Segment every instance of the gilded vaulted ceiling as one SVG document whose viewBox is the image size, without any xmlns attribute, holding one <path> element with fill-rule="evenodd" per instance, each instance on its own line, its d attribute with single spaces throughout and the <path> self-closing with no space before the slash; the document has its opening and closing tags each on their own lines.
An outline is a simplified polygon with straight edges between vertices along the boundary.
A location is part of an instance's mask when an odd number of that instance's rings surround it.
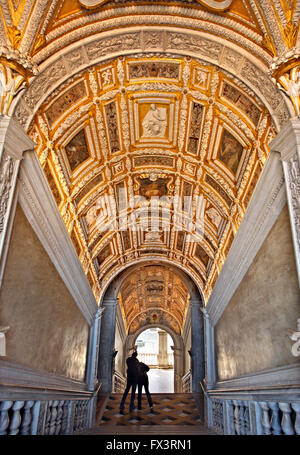
<svg viewBox="0 0 300 455">
<path fill-rule="evenodd" d="M 99 300 L 108 282 L 129 264 L 145 260 L 176 265 L 191 276 L 201 290 L 204 300 L 208 300 L 249 203 L 269 151 L 268 144 L 283 124 L 299 108 L 297 99 L 287 97 L 291 83 L 297 84 L 299 52 L 299 5 L 296 0 L 238 0 L 213 2 L 209 0 L 176 2 L 60 0 L 34 2 L 30 0 L 0 0 L 0 42 L 0 66 L 7 89 L 1 96 L 1 112 L 14 116 L 36 143 L 36 150 L 58 207 L 95 296 Z M 127 302 L 137 297 L 138 282 L 148 281 L 146 270 L 141 269 L 140 276 L 135 277 L 131 297 L 122 297 L 124 316 L 129 331 L 134 321 L 126 309 Z M 186 299 L 178 306 L 177 323 L 183 323 Z M 167 267 L 160 288 L 166 289 Z M 15 83 L 13 91 L 9 89 L 11 81 Z"/>
<path fill-rule="evenodd" d="M 139 268 L 129 275 L 120 288 L 119 299 L 124 319 L 126 329 L 129 334 L 134 333 L 143 326 L 154 325 L 158 324 L 168 327 L 177 334 L 181 334 L 188 308 L 189 298 L 190 296 L 187 288 L 178 274 L 166 266 L 152 265 L 147 265 Z"/>
<path fill-rule="evenodd" d="M 97 292 L 113 272 L 127 262 L 141 258 L 164 258 L 185 266 L 208 298 L 221 269 L 250 199 L 268 152 L 267 144 L 276 132 L 269 112 L 246 86 L 233 80 L 230 75 L 190 58 L 121 58 L 91 67 L 66 83 L 48 97 L 34 117 L 29 131 L 37 146 L 37 152 L 59 208 L 90 282 Z"/>
</svg>

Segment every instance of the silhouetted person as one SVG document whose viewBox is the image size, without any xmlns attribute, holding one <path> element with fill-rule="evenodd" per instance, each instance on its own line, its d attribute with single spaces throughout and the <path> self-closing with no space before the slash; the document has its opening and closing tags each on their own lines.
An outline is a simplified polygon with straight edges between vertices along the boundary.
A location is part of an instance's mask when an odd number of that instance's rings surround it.
<svg viewBox="0 0 300 455">
<path fill-rule="evenodd" d="M 149 371 L 149 367 L 145 364 L 141 362 L 139 364 L 138 391 L 138 410 L 141 410 L 142 408 L 141 404 L 142 400 L 142 390 L 144 386 L 145 391 L 151 411 L 152 413 L 153 411 L 153 405 L 151 396 L 149 390 L 149 381 L 147 373 Z"/>
<path fill-rule="evenodd" d="M 138 368 L 139 362 L 137 358 L 137 353 L 135 350 L 131 356 L 131 357 L 127 358 L 126 362 L 127 364 L 127 384 L 120 405 L 120 413 L 123 414 L 124 412 L 124 407 L 126 398 L 130 390 L 132 387 L 130 405 L 130 410 L 131 412 L 135 408 L 134 404 L 135 396 L 136 389 L 138 381 L 138 375 L 139 373 Z"/>
</svg>

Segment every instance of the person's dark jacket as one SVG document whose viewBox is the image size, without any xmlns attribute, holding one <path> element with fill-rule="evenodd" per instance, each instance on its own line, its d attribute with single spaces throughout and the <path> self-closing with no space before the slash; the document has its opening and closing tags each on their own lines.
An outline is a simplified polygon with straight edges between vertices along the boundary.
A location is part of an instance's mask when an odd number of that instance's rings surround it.
<svg viewBox="0 0 300 455">
<path fill-rule="evenodd" d="M 147 373 L 149 370 L 149 366 L 141 362 L 139 362 L 138 371 L 139 372 L 138 381 L 139 384 L 144 385 L 147 381 L 148 383 L 148 378 Z"/>
<path fill-rule="evenodd" d="M 130 382 L 137 383 L 138 381 L 139 370 L 138 369 L 139 362 L 136 357 L 132 357 L 132 356 L 126 359 L 127 366 L 127 380 Z"/>
</svg>

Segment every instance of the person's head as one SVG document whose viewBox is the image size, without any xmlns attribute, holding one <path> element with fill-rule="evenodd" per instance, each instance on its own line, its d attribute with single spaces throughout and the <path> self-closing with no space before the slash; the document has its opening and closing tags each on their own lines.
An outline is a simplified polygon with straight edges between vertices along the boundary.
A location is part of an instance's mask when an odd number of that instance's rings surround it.
<svg viewBox="0 0 300 455">
<path fill-rule="evenodd" d="M 132 353 L 132 357 L 135 358 L 136 358 L 138 354 L 137 351 L 135 351 Z"/>
</svg>

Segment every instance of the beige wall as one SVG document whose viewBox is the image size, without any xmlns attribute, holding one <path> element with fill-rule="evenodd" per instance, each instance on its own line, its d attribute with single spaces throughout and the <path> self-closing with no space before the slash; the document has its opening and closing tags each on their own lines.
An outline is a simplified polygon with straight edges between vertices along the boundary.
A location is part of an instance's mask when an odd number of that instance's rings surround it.
<svg viewBox="0 0 300 455">
<path fill-rule="evenodd" d="M 28 222 L 21 208 L 17 207 L 0 297 L 0 323 L 5 326 L 9 325 L 10 329 L 7 333 L 7 357 L 1 358 L 36 369 L 58 374 L 77 380 L 84 381 L 86 361 L 89 327 L 66 287 Z"/>
<path fill-rule="evenodd" d="M 291 352 L 292 341 L 288 337 L 287 328 L 297 329 L 297 320 L 300 316 L 300 298 L 288 211 L 287 205 L 281 213 L 242 281 L 215 328 L 215 337 L 217 361 L 218 378 L 222 380 L 263 370 L 296 363 L 299 358 L 294 357 Z"/>
</svg>

